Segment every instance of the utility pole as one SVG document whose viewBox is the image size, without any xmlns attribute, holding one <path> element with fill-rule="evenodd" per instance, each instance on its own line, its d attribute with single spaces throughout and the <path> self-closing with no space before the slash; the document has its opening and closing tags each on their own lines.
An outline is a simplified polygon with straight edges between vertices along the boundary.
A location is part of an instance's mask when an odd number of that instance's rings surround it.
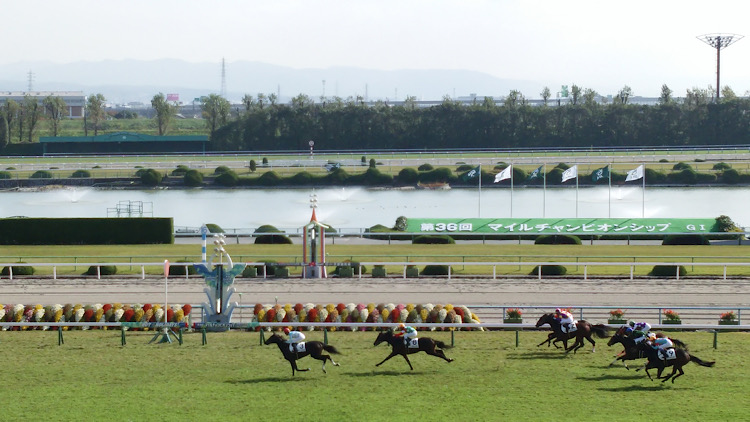
<svg viewBox="0 0 750 422">
<path fill-rule="evenodd" d="M 743 35 L 733 34 L 723 34 L 719 33 L 717 34 L 706 34 L 696 37 L 700 40 L 716 49 L 716 94 L 715 101 L 718 105 L 720 96 L 720 51 L 725 48 L 744 37 Z"/>
</svg>

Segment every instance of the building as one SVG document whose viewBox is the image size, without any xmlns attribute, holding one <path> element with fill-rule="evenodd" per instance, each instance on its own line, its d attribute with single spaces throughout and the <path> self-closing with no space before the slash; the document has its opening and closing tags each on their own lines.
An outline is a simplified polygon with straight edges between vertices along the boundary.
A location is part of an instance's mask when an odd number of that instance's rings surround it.
<svg viewBox="0 0 750 422">
<path fill-rule="evenodd" d="M 0 91 L 0 106 L 4 106 L 8 100 L 12 100 L 20 104 L 22 104 L 27 96 L 36 99 L 41 106 L 45 98 L 50 97 L 60 97 L 65 102 L 67 109 L 64 117 L 71 118 L 83 118 L 85 109 L 86 97 L 81 91 L 34 91 L 30 92 L 12 91 Z"/>
</svg>

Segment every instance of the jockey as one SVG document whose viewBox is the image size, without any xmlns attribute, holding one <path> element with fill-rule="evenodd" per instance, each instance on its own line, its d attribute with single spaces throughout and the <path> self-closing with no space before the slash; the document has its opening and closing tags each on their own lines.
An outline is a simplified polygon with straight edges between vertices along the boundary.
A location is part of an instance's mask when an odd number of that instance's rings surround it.
<svg viewBox="0 0 750 422">
<path fill-rule="evenodd" d="M 396 337 L 404 337 L 404 344 L 408 344 L 409 340 L 417 337 L 417 330 L 413 327 L 409 326 L 405 326 L 402 322 L 397 328 L 397 332 L 393 335 Z"/>
<path fill-rule="evenodd" d="M 561 324 L 562 332 L 566 333 L 570 332 L 570 328 L 576 322 L 570 312 L 566 310 L 560 308 L 556 308 L 555 311 L 554 318 Z"/>
<path fill-rule="evenodd" d="M 305 335 L 302 332 L 294 330 L 290 330 L 287 326 L 282 330 L 288 337 L 286 343 L 290 344 L 294 351 L 298 350 L 296 344 L 303 341 L 305 339 Z"/>
<path fill-rule="evenodd" d="M 674 344 L 671 339 L 670 339 L 661 333 L 656 334 L 652 334 L 649 338 L 651 345 L 651 347 L 659 351 L 660 351 L 659 355 L 662 360 L 666 360 L 666 349 L 674 348 Z"/>
<path fill-rule="evenodd" d="M 647 339 L 651 326 L 648 322 L 637 322 L 630 320 L 628 324 L 630 328 L 630 332 L 628 334 L 629 337 L 634 340 L 635 344 L 637 344 Z"/>
</svg>

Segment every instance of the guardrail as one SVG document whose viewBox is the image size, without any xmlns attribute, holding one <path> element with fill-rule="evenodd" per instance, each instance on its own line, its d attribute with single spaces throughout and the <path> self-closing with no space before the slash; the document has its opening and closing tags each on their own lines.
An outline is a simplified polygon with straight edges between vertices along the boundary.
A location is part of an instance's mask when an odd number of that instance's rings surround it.
<svg viewBox="0 0 750 422">
<path fill-rule="evenodd" d="M 533 261 L 511 262 L 476 262 L 454 261 L 427 261 L 419 262 L 370 261 L 359 262 L 355 272 L 356 276 L 361 279 L 363 275 L 362 266 L 381 266 L 402 267 L 401 274 L 402 278 L 408 278 L 408 268 L 422 266 L 448 266 L 448 273 L 445 277 L 449 280 L 454 277 L 452 266 L 492 267 L 491 279 L 498 279 L 498 267 L 537 267 L 536 278 L 540 280 L 544 277 L 554 278 L 554 276 L 543 276 L 541 267 L 554 265 L 563 266 L 580 266 L 584 268 L 583 279 L 588 280 L 589 276 L 588 271 L 590 267 L 625 267 L 629 269 L 629 280 L 634 279 L 634 267 L 675 266 L 675 279 L 680 280 L 679 267 L 687 265 L 695 267 L 718 267 L 723 269 L 722 279 L 727 280 L 727 268 L 732 267 L 750 268 L 750 262 L 691 262 L 669 261 L 635 262 L 569 261 Z M 145 267 L 164 267 L 164 262 L 137 262 L 47 263 L 14 263 L 0 263 L 0 267 L 9 267 L 9 279 L 14 279 L 13 267 L 52 267 L 52 278 L 57 280 L 57 268 L 62 267 L 74 267 L 81 266 L 96 267 L 96 279 L 102 279 L 101 267 L 108 266 L 121 266 L 140 267 L 141 280 L 146 278 Z M 243 262 L 249 266 L 263 266 L 263 278 L 267 277 L 267 267 L 300 266 L 304 264 L 295 262 L 289 263 Z M 176 262 L 169 265 L 176 267 L 185 267 L 185 278 L 189 277 L 187 269 L 195 263 Z M 337 266 L 349 263 L 327 263 L 323 266 Z M 506 274 L 506 276 L 523 277 L 517 274 Z M 472 277 L 482 277 L 477 274 L 471 274 Z M 430 276 L 438 279 L 442 276 Z"/>
</svg>

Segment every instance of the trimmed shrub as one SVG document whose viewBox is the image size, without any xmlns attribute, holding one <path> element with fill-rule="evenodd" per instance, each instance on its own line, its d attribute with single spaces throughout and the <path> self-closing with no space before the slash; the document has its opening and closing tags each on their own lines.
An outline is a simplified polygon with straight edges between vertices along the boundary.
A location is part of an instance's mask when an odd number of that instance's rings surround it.
<svg viewBox="0 0 750 422">
<path fill-rule="evenodd" d="M 450 182 L 454 178 L 453 173 L 449 168 L 442 167 L 429 171 L 420 173 L 419 178 L 419 182 L 424 183 L 443 183 Z"/>
<path fill-rule="evenodd" d="M 407 185 L 416 184 L 419 179 L 419 172 L 412 168 L 405 168 L 400 170 L 397 176 L 397 180 L 398 184 L 403 185 Z"/>
<path fill-rule="evenodd" d="M 375 278 L 383 278 L 387 276 L 386 270 L 384 265 L 375 265 L 372 270 L 372 277 Z"/>
<path fill-rule="evenodd" d="M 541 274 L 545 276 L 559 276 L 566 275 L 567 271 L 566 267 L 559 265 L 542 265 L 541 268 Z M 528 275 L 539 275 L 539 266 L 536 266 Z"/>
<path fill-rule="evenodd" d="M 662 245 L 710 245 L 709 241 L 704 235 L 692 234 L 686 235 L 669 235 L 664 238 Z"/>
<path fill-rule="evenodd" d="M 52 178 L 52 174 L 49 171 L 45 170 L 39 170 L 35 172 L 29 177 L 32 179 L 48 179 Z"/>
<path fill-rule="evenodd" d="M 193 265 L 178 265 L 181 263 L 190 263 L 191 261 L 182 260 L 172 263 L 169 268 L 169 276 L 185 276 L 187 267 L 187 275 L 192 275 L 197 274 L 197 271 Z"/>
<path fill-rule="evenodd" d="M 458 166 L 455 171 L 458 173 L 461 173 L 466 172 L 475 168 L 477 166 L 467 165 L 469 164 L 465 164 Z"/>
<path fill-rule="evenodd" d="M 396 220 L 393 229 L 397 231 L 405 231 L 407 227 L 408 220 L 407 217 L 403 216 L 399 216 Z"/>
<path fill-rule="evenodd" d="M 225 233 L 225 232 L 219 225 L 212 223 L 207 223 L 206 226 L 209 232 L 209 233 L 213 234 L 220 233 Z"/>
<path fill-rule="evenodd" d="M 578 236 L 570 235 L 544 235 L 538 236 L 535 240 L 534 244 L 547 245 L 582 245 L 580 238 Z"/>
<path fill-rule="evenodd" d="M 733 168 L 728 164 L 723 162 L 719 162 L 719 163 L 714 164 L 712 168 L 714 170 L 727 170 Z"/>
<path fill-rule="evenodd" d="M 243 270 L 241 276 L 245 278 L 253 278 L 258 276 L 258 270 L 256 266 L 246 266 Z"/>
<path fill-rule="evenodd" d="M 275 235 L 273 234 L 269 235 L 264 233 L 283 233 L 278 229 L 271 225 L 262 225 L 256 229 L 253 235 L 256 238 L 254 242 L 256 244 L 292 244 L 292 240 L 288 236 L 281 234 Z"/>
<path fill-rule="evenodd" d="M 257 163 L 254 161 L 256 160 L 251 159 L 249 162 L 249 169 L 251 172 L 255 172 L 257 168 Z"/>
<path fill-rule="evenodd" d="M 10 267 L 6 266 L 0 271 L 0 275 L 5 276 L 10 276 L 10 271 L 11 267 L 14 276 L 21 275 L 34 275 L 35 271 L 34 267 L 30 266 L 15 266 L 11 265 Z"/>
<path fill-rule="evenodd" d="M 191 187 L 197 187 L 202 185 L 203 181 L 203 175 L 197 170 L 192 169 L 185 172 L 184 177 L 184 185 Z"/>
<path fill-rule="evenodd" d="M 101 275 L 115 275 L 117 271 L 116 266 L 110 265 L 103 265 L 98 267 L 100 268 L 99 273 Z M 84 275 L 93 275 L 93 276 L 97 275 L 97 266 L 90 266 Z"/>
<path fill-rule="evenodd" d="M 690 164 L 683 162 L 678 162 L 673 166 L 673 170 L 677 171 L 682 170 L 688 169 L 692 170 L 692 166 Z"/>
<path fill-rule="evenodd" d="M 676 266 L 664 265 L 655 265 L 651 271 L 648 275 L 658 277 L 676 277 L 678 269 Z M 682 276 L 687 274 L 687 269 L 683 266 L 679 266 L 679 275 Z"/>
<path fill-rule="evenodd" d="M 723 171 L 721 175 L 721 180 L 723 183 L 732 184 L 736 184 L 736 183 L 740 182 L 740 176 L 739 172 L 735 169 L 730 168 Z"/>
<path fill-rule="evenodd" d="M 237 185 L 239 178 L 237 174 L 234 171 L 228 170 L 225 172 L 221 173 L 214 179 L 214 183 L 223 186 L 228 187 L 232 187 Z"/>
<path fill-rule="evenodd" d="M 421 275 L 428 276 L 447 276 L 451 270 L 449 265 L 426 265 L 422 271 L 421 270 Z"/>
<path fill-rule="evenodd" d="M 339 168 L 333 170 L 326 175 L 324 180 L 326 184 L 335 185 L 345 185 L 350 176 L 343 168 Z"/>
<path fill-rule="evenodd" d="M 0 179 L 11 179 L 12 177 L 10 172 L 6 171 L 0 171 Z"/>
<path fill-rule="evenodd" d="M 184 175 L 190 170 L 187 166 L 183 165 L 178 165 L 177 168 L 170 173 L 173 176 L 180 176 Z"/>
<path fill-rule="evenodd" d="M 71 178 L 89 178 L 91 177 L 91 173 L 87 170 L 80 169 L 72 173 Z"/>
<path fill-rule="evenodd" d="M 282 184 L 282 179 L 280 175 L 274 171 L 269 171 L 262 174 L 257 180 L 257 184 L 267 186 L 276 186 Z"/>
<path fill-rule="evenodd" d="M 335 270 L 331 274 L 337 275 L 341 277 L 351 277 L 358 274 L 360 262 L 356 261 L 346 260 L 342 262 L 347 262 L 351 263 L 351 266 L 337 266 Z M 367 267 L 362 265 L 361 269 L 361 273 L 366 275 L 367 271 Z M 351 270 L 351 274 L 347 271 L 342 272 L 342 270 Z"/>
<path fill-rule="evenodd" d="M 264 266 L 266 270 L 266 276 L 271 276 L 275 275 L 275 271 L 277 267 L 275 264 L 278 262 L 274 260 L 260 260 L 256 262 L 260 262 L 265 263 L 265 265 L 257 265 L 254 267 L 256 271 L 258 276 L 263 276 Z"/>
<path fill-rule="evenodd" d="M 415 237 L 412 242 L 414 244 L 455 244 L 453 238 L 447 235 L 421 235 Z"/>
<path fill-rule="evenodd" d="M 420 165 L 417 170 L 421 172 L 430 171 L 432 171 L 434 168 L 431 164 L 427 163 Z"/>
<path fill-rule="evenodd" d="M 289 183 L 293 185 L 309 185 L 313 184 L 314 176 L 308 172 L 305 171 L 298 173 L 293 176 L 289 179 Z"/>
<path fill-rule="evenodd" d="M 223 174 L 228 172 L 232 171 L 229 167 L 225 166 L 221 165 L 223 166 L 219 166 L 214 170 L 214 174 L 217 175 Z"/>
<path fill-rule="evenodd" d="M 141 183 L 146 186 L 153 187 L 158 185 L 162 178 L 161 174 L 157 171 L 153 169 L 143 169 L 145 170 L 140 170 L 136 173 L 140 178 Z"/>
<path fill-rule="evenodd" d="M 695 184 L 698 178 L 696 172 L 690 168 L 686 168 L 678 172 L 671 173 L 667 176 L 667 180 L 674 183 L 687 184 Z"/>
</svg>

